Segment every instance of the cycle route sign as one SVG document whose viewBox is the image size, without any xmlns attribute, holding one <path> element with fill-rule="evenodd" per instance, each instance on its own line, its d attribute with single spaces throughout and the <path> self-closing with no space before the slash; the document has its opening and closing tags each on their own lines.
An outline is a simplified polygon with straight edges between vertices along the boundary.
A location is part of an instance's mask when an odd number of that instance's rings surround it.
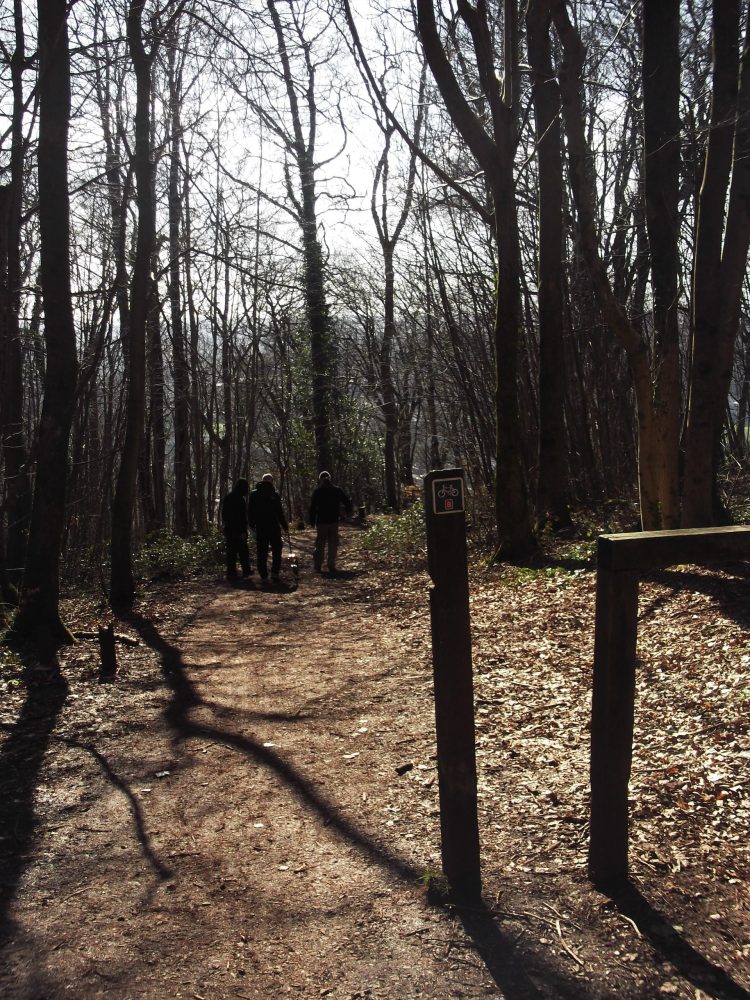
<svg viewBox="0 0 750 1000">
<path fill-rule="evenodd" d="M 436 478 L 432 480 L 432 508 L 435 515 L 442 515 L 459 513 L 464 511 L 464 485 L 462 477 L 452 477 L 448 478 Z"/>
<path fill-rule="evenodd" d="M 429 572 L 433 585 L 429 595 L 432 642 L 442 860 L 444 873 L 454 893 L 476 903 L 481 897 L 480 848 L 479 842 L 474 710 L 465 512 L 466 500 L 463 469 L 453 468 L 429 471 L 424 481 L 426 540 Z"/>
</svg>

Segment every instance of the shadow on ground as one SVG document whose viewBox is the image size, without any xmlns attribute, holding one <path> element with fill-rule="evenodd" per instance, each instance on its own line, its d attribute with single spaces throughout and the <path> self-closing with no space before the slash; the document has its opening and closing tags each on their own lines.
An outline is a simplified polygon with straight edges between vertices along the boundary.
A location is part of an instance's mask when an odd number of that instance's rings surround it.
<svg viewBox="0 0 750 1000">
<path fill-rule="evenodd" d="M 0 754 L 0 946 L 13 936 L 13 927 L 10 911 L 22 876 L 33 848 L 37 825 L 34 802 L 39 775 L 58 717 L 68 695 L 68 687 L 55 657 L 47 666 L 34 661 L 25 662 L 22 681 L 27 694 L 18 718 L 4 742 Z"/>
<path fill-rule="evenodd" d="M 382 846 L 351 822 L 306 780 L 298 770 L 268 747 L 226 728 L 195 722 L 191 717 L 193 710 L 211 706 L 202 700 L 188 675 L 181 650 L 166 640 L 148 619 L 132 613 L 123 618 L 159 656 L 163 675 L 171 693 L 171 699 L 165 710 L 166 721 L 178 739 L 200 738 L 221 744 L 274 771 L 306 806 L 318 815 L 328 827 L 337 831 L 340 837 L 409 886 L 416 887 L 424 869 Z M 579 979 L 568 977 L 557 968 L 553 968 L 541 950 L 518 944 L 513 933 L 500 927 L 495 916 L 488 908 L 457 908 L 456 912 L 487 969 L 508 1000 L 539 1000 L 553 998 L 561 1000 L 590 1000 L 602 997 L 601 991 L 587 988 Z M 230 713 L 222 709 L 222 722 L 228 722 Z"/>
</svg>

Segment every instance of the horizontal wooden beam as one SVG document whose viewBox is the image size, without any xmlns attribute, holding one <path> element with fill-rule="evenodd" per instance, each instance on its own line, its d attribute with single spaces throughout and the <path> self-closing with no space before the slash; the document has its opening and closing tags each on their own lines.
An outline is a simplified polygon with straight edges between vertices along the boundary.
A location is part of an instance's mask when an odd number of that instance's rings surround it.
<svg viewBox="0 0 750 1000">
<path fill-rule="evenodd" d="M 598 566 L 614 571 L 644 571 L 679 564 L 701 564 L 730 561 L 750 558 L 750 526 L 733 526 L 716 528 L 701 528 L 602 535 L 598 539 Z"/>
</svg>

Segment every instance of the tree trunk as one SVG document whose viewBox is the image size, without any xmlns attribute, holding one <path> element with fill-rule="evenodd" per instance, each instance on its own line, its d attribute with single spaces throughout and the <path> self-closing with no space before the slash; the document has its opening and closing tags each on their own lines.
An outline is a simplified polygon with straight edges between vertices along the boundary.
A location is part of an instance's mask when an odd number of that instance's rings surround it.
<svg viewBox="0 0 750 1000">
<path fill-rule="evenodd" d="M 570 183 L 577 214 L 580 248 L 603 319 L 613 334 L 620 340 L 627 354 L 636 400 L 638 431 L 638 464 L 641 522 L 645 530 L 661 529 L 662 499 L 658 492 L 660 480 L 655 473 L 664 463 L 659 449 L 663 442 L 655 416 L 651 387 L 651 369 L 648 345 L 630 321 L 623 306 L 615 297 L 598 245 L 595 187 L 593 176 L 593 160 L 584 127 L 581 91 L 581 77 L 585 51 L 577 31 L 569 19 L 565 0 L 550 0 L 553 22 L 563 48 L 563 59 L 559 72 L 562 106 L 568 142 L 568 158 Z"/>
<path fill-rule="evenodd" d="M 189 397 L 190 431 L 192 440 L 194 463 L 191 498 L 194 524 L 199 533 L 204 534 L 208 527 L 205 466 L 199 389 L 200 385 L 200 363 L 198 318 L 195 309 L 190 256 L 192 240 L 189 173 L 189 165 L 186 158 L 183 182 L 183 199 L 185 207 L 185 241 L 184 278 L 188 310 L 189 330 L 189 368 L 190 374 Z"/>
<path fill-rule="evenodd" d="M 14 633 L 32 639 L 44 654 L 73 639 L 59 617 L 59 572 L 65 511 L 65 490 L 69 468 L 68 453 L 77 379 L 76 343 L 71 294 L 70 257 L 70 215 L 67 168 L 69 119 L 71 103 L 69 50 L 65 0 L 38 0 L 39 94 L 38 193 L 41 243 L 41 279 L 44 314 L 44 338 L 46 353 L 43 403 L 38 437 L 35 487 L 20 608 L 14 623 Z"/>
<path fill-rule="evenodd" d="M 147 356 L 149 404 L 148 409 L 149 435 L 151 447 L 150 463 L 147 469 L 149 476 L 152 501 L 152 522 L 146 526 L 149 531 L 164 529 L 167 523 L 165 473 L 166 439 L 165 416 L 165 376 L 157 282 L 150 276 L 149 285 L 149 304 L 147 320 Z M 158 257 L 154 253 L 151 274 L 158 273 Z"/>
<path fill-rule="evenodd" d="M 181 271 L 180 264 L 182 257 L 180 241 L 181 206 L 180 191 L 180 136 L 181 128 L 180 113 L 181 65 L 177 65 L 176 31 L 168 50 L 170 118 L 169 177 L 168 183 L 169 257 L 168 279 L 172 348 L 174 405 L 173 410 L 174 444 L 174 529 L 177 534 L 184 537 L 190 533 L 190 523 L 188 502 L 190 471 L 190 388 L 181 300 Z"/>
<path fill-rule="evenodd" d="M 0 189 L 0 357 L 2 361 L 2 374 L 0 384 L 0 426 L 5 474 L 5 510 L 7 521 L 5 541 L 6 576 L 5 599 L 17 604 L 17 591 L 23 574 L 31 505 L 31 489 L 24 424 L 24 401 L 23 366 L 19 320 L 21 292 L 21 267 L 20 263 L 23 166 L 25 147 L 23 132 L 24 102 L 23 79 L 26 57 L 21 0 L 14 0 L 15 46 L 10 61 L 13 102 L 11 130 L 10 183 Z"/>
<path fill-rule="evenodd" d="M 680 0 L 643 0 L 643 59 L 644 177 L 646 225 L 650 250 L 654 335 L 653 388 L 654 419 L 660 439 L 656 449 L 656 487 L 661 506 L 661 528 L 679 528 L 680 516 L 678 461 L 681 413 L 681 397 L 678 318 L 678 253 L 679 231 L 678 205 L 680 172 L 680 58 L 679 45 L 680 23 Z"/>
<path fill-rule="evenodd" d="M 312 374 L 312 416 L 318 466 L 321 470 L 330 468 L 333 460 L 332 438 L 333 434 L 332 418 L 334 405 L 332 376 L 335 365 L 335 351 L 326 295 L 325 272 L 322 249 L 318 235 L 315 169 L 315 108 L 312 70 L 308 64 L 307 96 L 310 118 L 308 140 L 305 140 L 296 90 L 297 84 L 293 76 L 284 33 L 275 0 L 266 0 L 273 21 L 292 123 L 294 139 L 292 149 L 299 175 L 301 197 L 296 201 L 299 211 L 299 220 L 302 232 L 306 310 L 310 333 Z"/>
<path fill-rule="evenodd" d="M 151 74 L 152 58 L 144 49 L 142 21 L 145 0 L 132 0 L 128 13 L 127 30 L 129 49 L 136 77 L 135 142 L 134 163 L 137 195 L 138 227 L 136 254 L 132 276 L 130 302 L 131 308 L 127 358 L 126 432 L 113 502 L 112 521 L 110 600 L 115 605 L 132 604 L 135 594 L 132 558 L 132 533 L 135 508 L 138 461 L 144 432 L 146 329 L 149 301 L 150 272 L 155 230 L 151 151 Z"/>
<path fill-rule="evenodd" d="M 703 180 L 699 196 L 693 277 L 693 315 L 692 350 L 685 447 L 682 522 L 684 527 L 708 526 L 714 523 L 713 494 L 717 421 L 723 418 L 723 405 L 720 418 L 717 397 L 721 385 L 722 353 L 720 341 L 719 316 L 723 292 L 720 277 L 727 191 L 732 163 L 732 147 L 737 103 L 740 9 L 739 0 L 714 0 L 712 25 L 713 57 L 711 116 Z"/>
<path fill-rule="evenodd" d="M 748 8 L 740 70 L 730 193 L 720 275 L 721 297 L 719 312 L 719 339 L 720 361 L 719 382 L 715 402 L 715 438 L 713 452 L 715 462 L 713 472 L 714 496 L 716 496 L 717 458 L 720 453 L 720 438 L 727 398 L 730 390 L 735 344 L 740 326 L 742 300 L 750 240 L 750 6 Z M 741 397 L 747 398 L 747 383 L 743 382 Z M 744 431 L 742 441 L 746 451 Z"/>
<path fill-rule="evenodd" d="M 396 461 L 397 433 L 397 409 L 392 375 L 391 358 L 395 327 L 394 309 L 395 279 L 393 259 L 393 248 L 381 238 L 384 266 L 384 321 L 379 363 L 379 375 L 381 398 L 381 407 L 385 426 L 384 443 L 384 464 L 386 503 L 394 511 L 400 510 L 400 492 L 398 487 Z"/>
<path fill-rule="evenodd" d="M 522 459 L 518 400 L 519 342 L 521 328 L 520 275 L 521 271 L 514 175 L 518 95 L 517 14 L 514 1 L 506 0 L 504 7 L 505 37 L 505 72 L 502 93 L 494 63 L 492 41 L 487 19 L 487 0 L 480 0 L 474 8 L 465 0 L 459 0 L 457 10 L 471 33 L 483 95 L 489 107 L 492 121 L 492 136 L 487 132 L 461 90 L 438 34 L 432 0 L 417 0 L 418 29 L 424 53 L 451 119 L 484 172 L 493 199 L 494 231 L 498 254 L 498 284 L 494 332 L 495 353 L 496 473 L 495 510 L 499 537 L 498 558 L 522 558 L 536 549 Z"/>
<path fill-rule="evenodd" d="M 559 89 L 552 65 L 550 35 L 551 17 L 547 0 L 530 0 L 526 15 L 528 52 L 533 74 L 533 95 L 539 184 L 538 204 L 539 234 L 538 285 L 539 343 L 539 471 L 537 491 L 537 523 L 542 527 L 548 523 L 555 530 L 571 527 L 571 520 L 568 506 L 569 474 L 566 456 L 564 405 L 566 376 L 563 337 L 563 176 Z"/>
</svg>

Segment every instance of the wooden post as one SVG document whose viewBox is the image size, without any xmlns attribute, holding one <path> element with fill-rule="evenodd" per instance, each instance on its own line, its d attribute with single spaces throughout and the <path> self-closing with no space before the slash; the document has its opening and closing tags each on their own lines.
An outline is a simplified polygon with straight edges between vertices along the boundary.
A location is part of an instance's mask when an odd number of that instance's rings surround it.
<svg viewBox="0 0 750 1000">
<path fill-rule="evenodd" d="M 591 730 L 591 758 L 590 762 L 591 806 L 589 860 L 589 877 L 598 884 L 612 883 L 628 877 L 628 787 L 631 768 L 634 715 L 638 588 L 638 573 L 630 570 L 612 570 L 599 564 L 597 575 L 595 641 Z"/>
<path fill-rule="evenodd" d="M 111 681 L 115 678 L 117 667 L 116 651 L 113 625 L 111 624 L 105 627 L 98 626 L 98 635 L 100 651 L 100 662 L 99 681 L 102 683 Z"/>
<path fill-rule="evenodd" d="M 425 479 L 425 503 L 429 573 L 434 584 L 430 594 L 442 853 L 443 871 L 454 896 L 476 900 L 481 896 L 480 856 L 478 823 L 473 690 L 463 470 L 453 469 L 429 473 Z"/>
</svg>

